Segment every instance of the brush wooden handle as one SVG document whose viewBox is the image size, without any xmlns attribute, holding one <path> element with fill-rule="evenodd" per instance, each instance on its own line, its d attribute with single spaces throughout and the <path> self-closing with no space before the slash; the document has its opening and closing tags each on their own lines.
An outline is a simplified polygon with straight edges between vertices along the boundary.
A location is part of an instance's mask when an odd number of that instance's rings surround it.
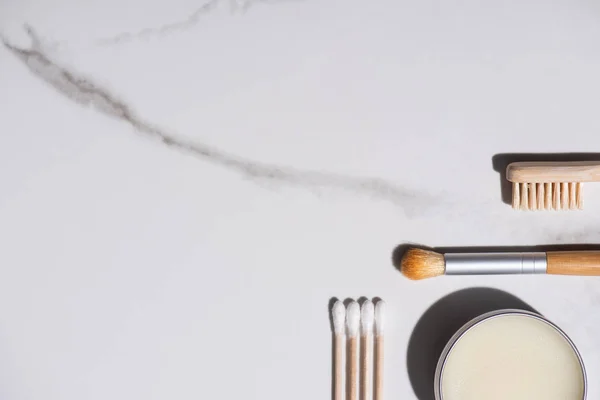
<svg viewBox="0 0 600 400">
<path fill-rule="evenodd" d="M 556 252 L 547 252 L 547 274 L 566 275 L 593 276 L 600 276 L 600 251 L 558 251 Z"/>
<path fill-rule="evenodd" d="M 595 182 L 600 181 L 600 161 L 580 161 L 578 162 L 515 162 L 508 165 L 506 171 L 507 180 L 514 182 L 543 183 L 544 182 Z"/>
</svg>

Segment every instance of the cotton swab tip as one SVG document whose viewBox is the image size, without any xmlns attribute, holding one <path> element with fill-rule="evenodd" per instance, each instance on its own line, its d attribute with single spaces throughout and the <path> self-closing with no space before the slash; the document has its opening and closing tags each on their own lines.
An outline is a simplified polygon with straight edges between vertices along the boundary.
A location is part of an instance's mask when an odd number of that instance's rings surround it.
<svg viewBox="0 0 600 400">
<path fill-rule="evenodd" d="M 363 304 L 361 310 L 361 327 L 363 335 L 371 333 L 373 328 L 374 320 L 374 305 L 370 300 L 366 300 Z"/>
<path fill-rule="evenodd" d="M 345 323 L 346 309 L 342 301 L 336 301 L 333 306 L 332 311 L 332 316 L 334 332 L 337 335 L 344 334 Z"/>
<path fill-rule="evenodd" d="M 348 334 L 351 337 L 355 337 L 358 335 L 360 324 L 360 306 L 356 301 L 352 301 L 348 306 L 346 310 L 346 322 Z"/>
<path fill-rule="evenodd" d="M 385 315 L 385 307 L 386 309 L 385 303 L 383 300 L 379 300 L 375 306 L 375 331 L 377 335 L 382 335 L 384 331 Z"/>
</svg>

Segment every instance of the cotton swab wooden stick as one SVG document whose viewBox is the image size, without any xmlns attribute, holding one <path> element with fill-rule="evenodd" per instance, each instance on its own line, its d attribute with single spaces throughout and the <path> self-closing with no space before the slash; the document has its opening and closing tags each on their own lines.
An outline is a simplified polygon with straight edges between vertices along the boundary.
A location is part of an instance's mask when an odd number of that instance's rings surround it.
<svg viewBox="0 0 600 400">
<path fill-rule="evenodd" d="M 357 377 L 357 363 L 358 359 L 357 354 L 357 338 L 359 333 L 360 321 L 360 307 L 358 303 L 354 301 L 348 305 L 346 312 L 347 342 L 347 357 L 346 392 L 346 396 L 347 400 L 357 400 L 357 390 L 358 386 Z"/>
<path fill-rule="evenodd" d="M 383 400 L 383 381 L 384 341 L 384 333 L 385 301 L 379 300 L 375 306 L 375 337 L 374 341 L 375 353 L 375 364 L 374 369 L 375 373 L 374 384 L 374 393 L 373 400 Z"/>
<path fill-rule="evenodd" d="M 372 346 L 371 344 L 374 319 L 374 308 L 373 304 L 370 300 L 366 300 L 363 304 L 361 310 L 361 328 L 360 351 L 360 400 L 368 400 L 370 393 L 370 386 L 371 372 L 370 363 L 372 356 Z"/>
<path fill-rule="evenodd" d="M 334 396 L 334 400 L 343 400 L 343 373 L 344 369 L 343 364 L 343 354 L 345 338 L 345 325 L 346 309 L 344 305 L 341 301 L 336 301 L 332 309 L 332 316 L 334 332 L 333 342 L 334 348 Z"/>
</svg>

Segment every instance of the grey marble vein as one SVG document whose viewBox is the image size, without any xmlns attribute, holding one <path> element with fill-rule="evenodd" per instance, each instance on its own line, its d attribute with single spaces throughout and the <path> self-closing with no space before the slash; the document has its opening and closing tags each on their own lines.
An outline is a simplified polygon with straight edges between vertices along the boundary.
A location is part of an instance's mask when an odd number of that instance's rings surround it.
<svg viewBox="0 0 600 400">
<path fill-rule="evenodd" d="M 114 35 L 110 37 L 103 38 L 95 40 L 95 45 L 100 46 L 116 45 L 139 39 L 147 39 L 153 37 L 159 37 L 168 34 L 188 29 L 196 25 L 202 17 L 217 8 L 221 0 L 210 0 L 195 10 L 188 16 L 184 19 L 167 23 L 157 27 L 151 27 L 145 28 L 136 32 L 125 32 Z M 263 3 L 273 4 L 299 0 L 230 0 L 232 10 L 239 10 L 246 13 L 254 4 Z"/>
<path fill-rule="evenodd" d="M 54 62 L 40 46 L 40 41 L 30 27 L 27 31 L 32 38 L 32 47 L 28 49 L 16 47 L 3 38 L 3 44 L 11 53 L 24 63 L 33 74 L 53 87 L 58 93 L 83 106 L 88 106 L 103 114 L 120 120 L 128 124 L 147 137 L 157 139 L 165 146 L 182 151 L 204 160 L 233 170 L 247 177 L 297 186 L 311 189 L 326 188 L 341 189 L 389 201 L 403 209 L 407 215 L 417 214 L 437 203 L 441 200 L 429 194 L 408 189 L 379 178 L 359 177 L 316 171 L 302 170 L 294 168 L 268 164 L 233 155 L 208 145 L 180 138 L 172 132 L 158 127 L 135 112 L 131 107 L 108 90 Z"/>
<path fill-rule="evenodd" d="M 48 51 L 57 52 L 80 50 L 84 50 L 96 47 L 105 47 L 123 44 L 131 42 L 135 40 L 143 40 L 162 36 L 189 29 L 196 25 L 202 17 L 215 9 L 218 5 L 220 0 L 209 0 L 183 19 L 166 23 L 159 26 L 145 28 L 131 32 L 121 32 L 108 36 L 95 39 L 85 45 L 81 45 L 74 48 L 68 43 L 64 41 L 57 41 L 37 38 L 39 44 L 43 44 L 44 49 Z M 33 31 L 29 25 L 25 25 L 25 28 L 33 38 Z"/>
<path fill-rule="evenodd" d="M 219 0 L 210 0 L 195 10 L 188 16 L 182 20 L 170 22 L 157 27 L 151 27 L 145 28 L 136 32 L 123 32 L 110 37 L 102 38 L 95 41 L 95 45 L 102 46 L 120 44 L 131 41 L 135 39 L 145 39 L 157 36 L 161 36 L 175 32 L 185 30 L 190 28 L 197 24 L 201 17 L 215 9 L 219 3 Z"/>
<path fill-rule="evenodd" d="M 193 11 L 183 19 L 165 23 L 159 26 L 148 27 L 132 32 L 122 32 L 112 35 L 92 40 L 91 42 L 75 50 L 81 50 L 96 47 L 105 47 L 124 44 L 137 40 L 145 40 L 153 38 L 157 38 L 174 33 L 184 31 L 192 28 L 200 21 L 202 17 L 215 10 L 221 2 L 221 0 L 209 0 L 205 3 Z M 299 1 L 303 0 L 229 0 L 232 11 L 239 11 L 244 13 L 258 3 L 272 4 Z M 55 41 L 44 41 L 44 48 L 56 51 L 74 50 L 67 42 Z"/>
</svg>

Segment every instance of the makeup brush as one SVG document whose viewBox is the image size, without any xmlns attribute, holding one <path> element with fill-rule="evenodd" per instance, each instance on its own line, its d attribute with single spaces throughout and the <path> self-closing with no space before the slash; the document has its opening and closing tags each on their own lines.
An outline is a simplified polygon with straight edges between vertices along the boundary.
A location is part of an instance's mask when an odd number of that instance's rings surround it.
<svg viewBox="0 0 600 400">
<path fill-rule="evenodd" d="M 565 275 L 600 276 L 600 251 L 569 251 L 535 252 L 478 253 L 449 253 L 443 254 L 432 251 L 415 248 L 411 248 L 404 255 L 401 262 L 401 271 L 408 279 L 419 280 L 444 275 L 481 275 L 504 274 L 544 274 Z"/>
<path fill-rule="evenodd" d="M 361 328 L 360 351 L 360 400 L 368 400 L 370 388 L 370 377 L 371 373 L 370 366 L 371 353 L 372 349 L 371 343 L 374 320 L 374 305 L 370 300 L 366 300 L 362 305 L 361 310 Z"/>
<path fill-rule="evenodd" d="M 358 385 L 357 378 L 357 344 L 358 346 L 357 338 L 359 333 L 360 321 L 360 306 L 355 300 L 348 305 L 346 312 L 347 344 L 347 355 L 346 394 L 347 400 L 357 400 L 357 389 Z"/>
<path fill-rule="evenodd" d="M 332 311 L 332 316 L 334 331 L 334 379 L 334 400 L 343 400 L 343 351 L 345 336 L 345 320 L 346 310 L 344 304 L 340 301 L 336 301 L 333 306 Z"/>
<path fill-rule="evenodd" d="M 374 384 L 374 391 L 373 400 L 383 400 L 383 368 L 384 352 L 383 353 L 384 346 L 384 323 L 385 303 L 383 300 L 379 300 L 375 306 L 375 334 L 374 345 L 375 349 Z"/>
</svg>

